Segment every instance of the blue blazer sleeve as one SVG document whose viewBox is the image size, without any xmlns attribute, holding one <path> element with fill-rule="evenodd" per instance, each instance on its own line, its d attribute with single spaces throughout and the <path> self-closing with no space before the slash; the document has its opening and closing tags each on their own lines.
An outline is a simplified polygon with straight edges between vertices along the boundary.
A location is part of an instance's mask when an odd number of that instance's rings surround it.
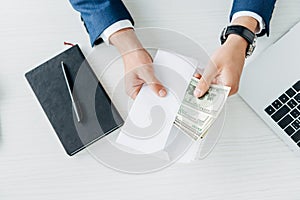
<svg viewBox="0 0 300 200">
<path fill-rule="evenodd" d="M 263 36 L 261 35 L 267 34 L 267 36 L 269 36 L 270 24 L 270 22 L 274 8 L 274 7 L 276 0 L 234 0 L 232 8 L 230 15 L 230 21 L 231 21 L 233 14 L 239 11 L 250 11 L 255 13 L 261 16 L 264 21 L 266 26 L 265 29 L 257 36 Z"/>
<path fill-rule="evenodd" d="M 69 0 L 75 10 L 81 13 L 81 18 L 83 21 L 88 33 L 89 33 L 91 44 L 93 46 L 102 42 L 101 38 L 97 40 L 97 39 L 105 29 L 114 23 L 118 21 L 128 19 L 134 24 L 134 22 L 130 14 L 121 0 Z"/>
</svg>

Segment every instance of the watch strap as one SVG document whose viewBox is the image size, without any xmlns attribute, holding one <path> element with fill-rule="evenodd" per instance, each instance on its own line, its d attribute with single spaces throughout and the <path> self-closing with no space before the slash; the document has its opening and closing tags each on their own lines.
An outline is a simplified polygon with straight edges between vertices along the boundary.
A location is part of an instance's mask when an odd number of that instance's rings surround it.
<svg viewBox="0 0 300 200">
<path fill-rule="evenodd" d="M 256 34 L 252 32 L 252 31 L 245 27 L 240 25 L 231 25 L 226 27 L 225 27 L 222 33 L 221 38 L 221 44 L 223 44 L 226 40 L 228 36 L 228 35 L 233 34 L 239 35 L 245 39 L 248 43 L 248 44 L 252 44 L 254 42 Z"/>
</svg>

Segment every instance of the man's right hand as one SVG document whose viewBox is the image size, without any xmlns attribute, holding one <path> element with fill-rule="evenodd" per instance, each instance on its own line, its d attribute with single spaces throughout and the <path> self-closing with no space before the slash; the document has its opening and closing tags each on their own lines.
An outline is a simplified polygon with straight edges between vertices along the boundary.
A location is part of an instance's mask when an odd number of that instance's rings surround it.
<svg viewBox="0 0 300 200">
<path fill-rule="evenodd" d="M 110 38 L 110 43 L 114 45 L 118 49 L 122 56 L 125 72 L 125 85 L 127 94 L 132 98 L 135 99 L 144 83 L 145 84 L 149 85 L 152 90 L 159 96 L 163 97 L 167 94 L 166 90 L 155 76 L 152 64 L 153 64 L 152 59 L 149 53 L 144 49 L 136 36 L 132 28 L 126 28 L 128 29 L 123 29 L 113 34 Z"/>
<path fill-rule="evenodd" d="M 247 41 L 239 35 L 230 34 L 225 43 L 217 49 L 211 57 L 211 59 L 209 63 L 205 69 L 202 75 L 196 73 L 195 77 L 200 79 L 198 84 L 194 92 L 194 96 L 199 97 L 203 96 L 207 91 L 212 83 L 225 85 L 231 87 L 230 95 L 237 93 L 239 86 L 240 79 L 245 61 L 246 49 L 248 45 Z M 258 23 L 255 18 L 245 16 L 235 19 L 232 24 L 245 26 L 253 32 L 257 30 Z"/>
</svg>

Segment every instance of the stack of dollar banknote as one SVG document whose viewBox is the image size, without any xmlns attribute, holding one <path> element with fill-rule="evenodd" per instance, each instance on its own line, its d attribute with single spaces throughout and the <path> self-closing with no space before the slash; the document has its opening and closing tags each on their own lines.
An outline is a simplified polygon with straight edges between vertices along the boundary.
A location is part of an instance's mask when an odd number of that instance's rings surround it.
<svg viewBox="0 0 300 200">
<path fill-rule="evenodd" d="M 221 85 L 216 85 L 212 84 L 209 89 L 207 93 L 200 98 L 196 98 L 193 94 L 197 84 L 198 84 L 199 79 L 193 77 L 190 82 L 179 110 L 176 116 L 174 124 L 181 130 L 185 133 L 192 137 L 194 140 L 198 140 L 199 138 L 203 138 L 214 121 L 218 116 L 222 109 L 225 103 L 229 93 L 230 87 L 225 86 Z"/>
</svg>

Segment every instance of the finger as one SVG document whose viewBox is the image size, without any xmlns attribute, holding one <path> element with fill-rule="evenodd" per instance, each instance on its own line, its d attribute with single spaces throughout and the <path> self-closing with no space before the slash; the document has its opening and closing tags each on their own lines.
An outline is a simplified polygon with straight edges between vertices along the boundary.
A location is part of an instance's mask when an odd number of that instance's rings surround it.
<svg viewBox="0 0 300 200">
<path fill-rule="evenodd" d="M 197 73 L 195 73 L 194 76 L 195 78 L 200 79 L 201 78 L 201 74 Z"/>
<path fill-rule="evenodd" d="M 131 88 L 131 91 L 127 94 L 134 100 L 136 98 L 142 86 L 137 86 L 139 87 Z"/>
<path fill-rule="evenodd" d="M 142 83 L 138 85 L 132 85 L 132 83 L 126 83 L 126 92 L 128 96 L 129 96 L 134 100 L 138 94 L 142 87 L 143 83 Z"/>
<path fill-rule="evenodd" d="M 194 96 L 198 98 L 204 95 L 208 90 L 210 86 L 210 85 L 215 78 L 217 76 L 218 72 L 217 68 L 213 62 L 210 62 L 208 66 L 205 68 L 204 72 L 197 85 L 194 92 Z"/>
<path fill-rule="evenodd" d="M 163 97 L 167 95 L 167 91 L 166 90 L 162 84 L 160 82 L 155 76 L 153 73 L 149 73 L 150 72 L 146 73 L 142 73 L 140 78 L 144 80 L 146 83 L 151 89 L 151 90 L 155 92 L 158 96 Z"/>
<path fill-rule="evenodd" d="M 127 95 L 131 97 L 133 99 L 135 99 L 141 88 L 144 82 L 144 81 L 140 79 L 133 73 L 129 73 L 125 75 L 125 86 Z"/>
<path fill-rule="evenodd" d="M 153 76 L 151 79 L 152 80 L 147 80 L 147 79 L 145 80 L 147 84 L 148 86 L 149 84 L 149 86 L 153 92 L 157 94 L 158 96 L 163 97 L 167 95 L 167 92 L 163 85 L 160 82 L 160 81 Z"/>
</svg>

